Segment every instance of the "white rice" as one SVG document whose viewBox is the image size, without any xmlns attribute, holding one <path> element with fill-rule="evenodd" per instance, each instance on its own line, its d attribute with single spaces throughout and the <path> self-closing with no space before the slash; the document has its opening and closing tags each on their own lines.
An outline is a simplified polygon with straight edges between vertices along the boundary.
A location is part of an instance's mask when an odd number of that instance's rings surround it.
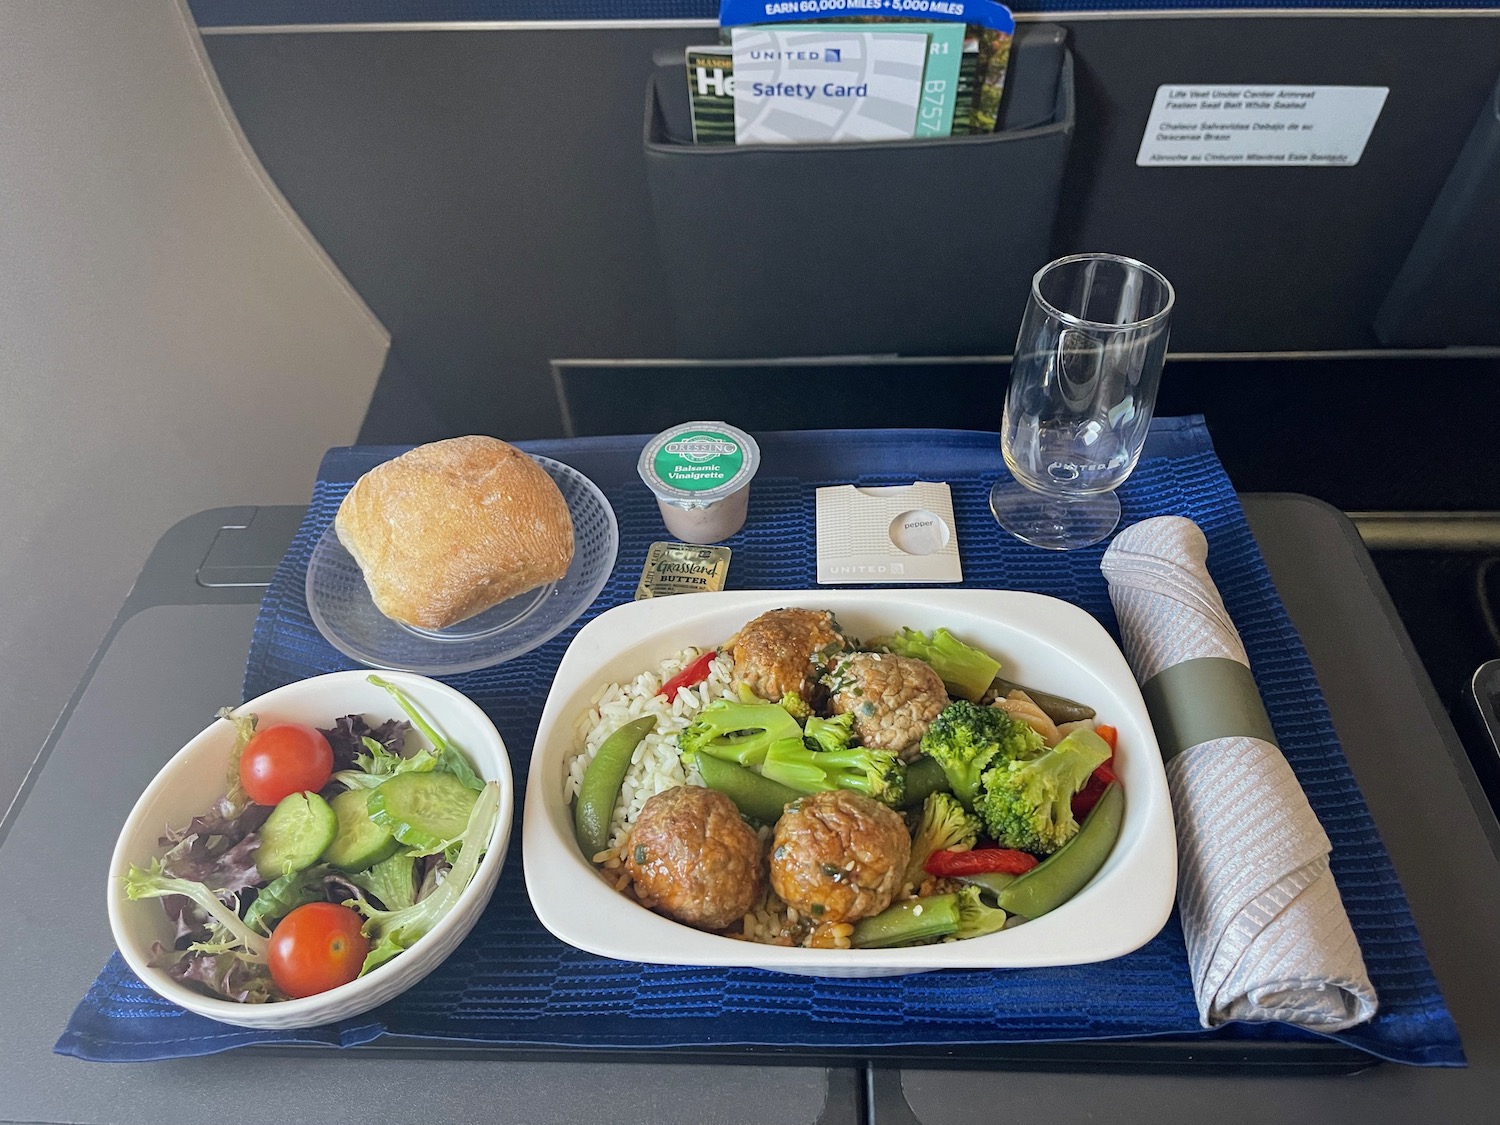
<svg viewBox="0 0 1500 1125">
<path fill-rule="evenodd" d="M 710 701 L 734 695 L 731 689 L 732 657 L 722 652 L 711 663 L 708 678 L 690 689 L 680 689 L 671 703 L 659 694 L 662 685 L 701 655 L 701 650 L 690 646 L 663 662 L 656 670 L 643 672 L 629 683 L 610 683 L 597 692 L 575 726 L 575 750 L 568 761 L 563 797 L 570 805 L 580 788 L 585 771 L 602 743 L 618 726 L 649 713 L 658 717 L 656 726 L 635 749 L 610 825 L 609 848 L 618 848 L 647 800 L 655 794 L 685 784 L 704 784 L 696 770 L 684 770 L 677 744 L 677 736 Z"/>
</svg>

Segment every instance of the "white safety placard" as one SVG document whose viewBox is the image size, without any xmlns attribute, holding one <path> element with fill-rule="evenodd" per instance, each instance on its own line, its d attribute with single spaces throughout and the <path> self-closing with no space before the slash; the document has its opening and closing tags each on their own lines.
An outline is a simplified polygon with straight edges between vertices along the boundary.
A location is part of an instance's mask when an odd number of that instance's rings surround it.
<svg viewBox="0 0 1500 1125">
<path fill-rule="evenodd" d="M 1188 167 L 1259 166 L 1351 166 L 1358 163 L 1386 99 L 1389 88 L 1369 86 L 1303 86 L 1182 83 L 1159 86 L 1136 159 L 1137 166 Z"/>
</svg>

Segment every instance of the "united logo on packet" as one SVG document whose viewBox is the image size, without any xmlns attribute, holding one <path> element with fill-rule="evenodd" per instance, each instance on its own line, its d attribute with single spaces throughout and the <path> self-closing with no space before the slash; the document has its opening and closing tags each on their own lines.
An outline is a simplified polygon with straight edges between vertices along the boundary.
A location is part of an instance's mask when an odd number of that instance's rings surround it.
<svg viewBox="0 0 1500 1125">
<path fill-rule="evenodd" d="M 732 550 L 726 547 L 690 545 L 678 542 L 666 541 L 653 543 L 648 550 L 641 578 L 635 594 L 635 600 L 688 593 L 720 591 L 724 589 Z"/>
</svg>

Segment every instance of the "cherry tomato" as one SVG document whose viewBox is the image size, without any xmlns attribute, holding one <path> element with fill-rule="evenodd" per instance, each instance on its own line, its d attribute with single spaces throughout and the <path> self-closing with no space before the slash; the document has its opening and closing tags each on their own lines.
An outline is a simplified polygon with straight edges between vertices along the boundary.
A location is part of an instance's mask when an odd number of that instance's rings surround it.
<svg viewBox="0 0 1500 1125">
<path fill-rule="evenodd" d="M 241 782 L 250 798 L 258 804 L 274 806 L 291 793 L 319 790 L 328 783 L 333 768 L 333 753 L 328 741 L 316 728 L 294 723 L 278 723 L 259 730 L 250 738 L 242 753 L 239 769 Z"/>
<path fill-rule="evenodd" d="M 360 915 L 348 907 L 328 902 L 314 902 L 294 909 L 277 925 L 270 939 L 268 958 L 271 976 L 278 988 L 293 998 L 309 996 L 346 984 L 357 978 L 370 947 L 369 941 L 360 932 L 363 921 Z"/>
</svg>

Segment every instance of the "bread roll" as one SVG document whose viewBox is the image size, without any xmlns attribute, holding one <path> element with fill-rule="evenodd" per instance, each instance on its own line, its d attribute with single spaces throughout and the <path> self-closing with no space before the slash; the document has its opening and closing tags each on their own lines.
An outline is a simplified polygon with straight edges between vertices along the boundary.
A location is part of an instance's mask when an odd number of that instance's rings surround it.
<svg viewBox="0 0 1500 1125">
<path fill-rule="evenodd" d="M 566 502 L 554 481 L 530 456 L 500 440 L 482 436 L 466 436 L 423 445 L 372 469 L 357 481 L 340 506 L 335 522 L 336 536 L 360 566 L 377 609 L 403 624 L 431 630 L 447 628 L 514 596 L 565 576 L 573 555 L 573 530 Z"/>
</svg>

